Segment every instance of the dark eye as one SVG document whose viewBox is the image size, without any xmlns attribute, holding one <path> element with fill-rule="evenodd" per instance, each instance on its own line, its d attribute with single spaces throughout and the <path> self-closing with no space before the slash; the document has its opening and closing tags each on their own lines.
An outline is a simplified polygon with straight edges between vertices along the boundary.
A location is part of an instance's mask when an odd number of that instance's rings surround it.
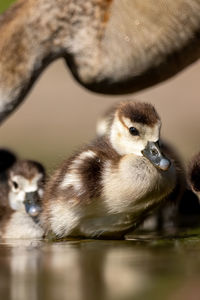
<svg viewBox="0 0 200 300">
<path fill-rule="evenodd" d="M 16 181 L 12 181 L 13 186 L 16 190 L 18 187 L 18 183 Z"/>
<path fill-rule="evenodd" d="M 130 134 L 134 136 L 139 136 L 139 131 L 134 127 L 130 127 L 129 130 Z"/>
</svg>

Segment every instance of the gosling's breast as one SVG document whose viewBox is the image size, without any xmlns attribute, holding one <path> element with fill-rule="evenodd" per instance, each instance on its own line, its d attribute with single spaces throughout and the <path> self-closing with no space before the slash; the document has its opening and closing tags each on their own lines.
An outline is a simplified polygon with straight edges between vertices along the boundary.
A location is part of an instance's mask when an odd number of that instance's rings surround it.
<svg viewBox="0 0 200 300">
<path fill-rule="evenodd" d="M 152 202 L 152 198 L 156 200 L 164 197 L 173 190 L 176 180 L 175 170 L 173 164 L 167 172 L 160 171 L 153 166 L 146 158 L 142 157 L 137 157 L 137 158 L 133 155 L 127 155 L 122 158 L 118 166 L 116 168 L 111 162 L 107 162 L 103 176 L 103 195 L 105 202 L 107 206 L 111 212 L 119 213 L 125 211 L 129 211 L 130 207 L 131 208 L 135 209 L 136 205 L 140 210 L 141 208 L 140 206 L 145 204 L 140 200 L 144 200 L 147 205 L 148 201 Z"/>
<path fill-rule="evenodd" d="M 20 211 L 15 211 L 12 215 L 10 219 L 5 227 L 5 230 L 3 234 L 3 238 L 10 238 L 15 239 L 22 238 L 26 239 L 37 238 L 41 238 L 43 235 L 43 231 L 41 227 L 33 221 L 31 217 L 29 216 L 24 212 L 24 213 Z"/>
</svg>

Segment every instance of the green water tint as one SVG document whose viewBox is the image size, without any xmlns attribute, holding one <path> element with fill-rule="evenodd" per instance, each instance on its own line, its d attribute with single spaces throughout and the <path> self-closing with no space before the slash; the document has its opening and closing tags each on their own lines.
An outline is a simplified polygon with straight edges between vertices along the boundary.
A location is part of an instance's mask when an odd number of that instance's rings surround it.
<svg viewBox="0 0 200 300">
<path fill-rule="evenodd" d="M 160 236 L 153 233 L 140 233 L 129 236 L 129 240 L 120 241 L 90 240 L 83 240 L 69 239 L 65 241 L 52 242 L 40 241 L 6 241 L 0 245 L 0 299 L 25 300 L 55 300 L 59 299 L 86 300 L 134 300 L 150 300 L 171 299 L 176 300 L 197 299 L 193 295 L 200 295 L 200 228 L 191 232 L 187 231 L 179 233 L 179 237 L 171 236 Z"/>
<path fill-rule="evenodd" d="M 200 228 L 186 228 L 188 229 L 175 230 L 175 232 L 170 234 L 171 233 L 167 233 L 151 232 L 138 230 L 135 235 L 134 233 L 133 233 L 126 236 L 126 240 L 149 242 L 152 241 L 163 241 L 164 243 L 167 241 L 180 240 L 178 241 L 182 240 L 186 239 L 186 240 L 195 238 L 199 239 L 200 237 Z"/>
</svg>

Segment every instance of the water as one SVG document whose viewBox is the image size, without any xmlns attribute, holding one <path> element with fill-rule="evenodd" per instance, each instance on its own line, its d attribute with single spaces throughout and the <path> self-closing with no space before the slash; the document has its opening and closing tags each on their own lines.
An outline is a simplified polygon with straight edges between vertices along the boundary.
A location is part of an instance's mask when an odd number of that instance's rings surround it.
<svg viewBox="0 0 200 300">
<path fill-rule="evenodd" d="M 191 300 L 200 298 L 200 235 L 194 235 L 190 237 L 160 239 L 150 236 L 132 236 L 130 241 L 76 240 L 70 240 L 62 242 L 30 241 L 11 241 L 0 244 L 0 299 L 23 300 L 55 300 L 65 299 L 80 300 L 108 300 L 144 299 L 153 300 L 159 299 Z"/>
</svg>

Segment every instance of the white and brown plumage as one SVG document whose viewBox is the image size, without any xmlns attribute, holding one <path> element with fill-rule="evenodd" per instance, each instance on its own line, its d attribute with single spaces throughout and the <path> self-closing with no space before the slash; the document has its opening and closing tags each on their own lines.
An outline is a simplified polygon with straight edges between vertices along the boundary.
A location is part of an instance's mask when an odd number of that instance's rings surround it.
<svg viewBox="0 0 200 300">
<path fill-rule="evenodd" d="M 56 0 L 18 0 L 16 4 L 7 11 L 0 19 L 0 122 L 13 111 L 22 100 L 42 70 L 56 58 L 63 57 L 78 81 L 85 86 L 100 93 L 122 93 L 133 92 L 161 81 L 175 74 L 182 69 L 199 58 L 200 0 L 143 0 Z"/>
<path fill-rule="evenodd" d="M 0 195 L 0 238 L 41 238 L 43 235 L 43 231 L 39 224 L 39 215 L 41 211 L 41 199 L 43 194 L 45 175 L 45 171 L 41 164 L 34 161 L 26 160 L 17 160 L 13 165 L 6 170 L 6 177 L 0 180 L 0 188 L 1 186 Z"/>
<path fill-rule="evenodd" d="M 167 142 L 162 140 L 160 143 L 161 151 L 165 153 L 169 159 L 173 162 L 173 164 L 176 169 L 176 185 L 173 192 L 168 197 L 167 201 L 165 203 L 156 213 L 145 219 L 143 223 L 140 228 L 150 230 L 158 230 L 171 231 L 177 227 L 177 220 L 180 219 L 179 212 L 180 207 L 182 207 L 182 203 L 185 198 L 185 194 L 188 194 L 188 187 L 186 183 L 186 173 L 183 164 L 179 155 L 174 147 Z M 98 118 L 96 129 L 96 133 L 98 137 L 104 137 L 108 136 L 112 125 L 113 120 L 115 116 L 115 112 L 118 105 L 118 103 L 116 103 L 109 108 Z"/>
<path fill-rule="evenodd" d="M 88 237 L 120 237 L 131 228 L 137 225 L 147 214 L 161 203 L 167 195 L 171 193 L 175 186 L 176 180 L 176 172 L 174 167 L 167 158 L 164 157 L 160 151 L 158 144 L 160 136 L 160 130 L 161 122 L 158 115 L 153 106 L 149 104 L 127 101 L 120 104 L 116 109 L 109 136 L 100 138 L 91 143 L 71 158 L 64 162 L 52 177 L 47 185 L 43 201 L 43 223 L 47 232 L 52 231 L 57 237 L 72 236 L 78 235 Z"/>
</svg>

